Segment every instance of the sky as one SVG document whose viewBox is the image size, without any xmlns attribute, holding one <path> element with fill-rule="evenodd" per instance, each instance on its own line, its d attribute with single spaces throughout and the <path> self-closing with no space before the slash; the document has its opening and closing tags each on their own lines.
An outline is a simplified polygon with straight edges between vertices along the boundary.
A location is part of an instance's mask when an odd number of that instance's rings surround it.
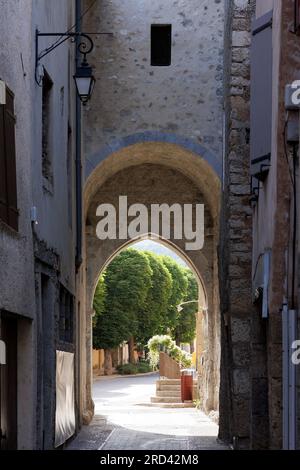
<svg viewBox="0 0 300 470">
<path fill-rule="evenodd" d="M 188 267 L 184 260 L 179 256 L 172 250 L 159 243 L 155 242 L 151 240 L 144 240 L 131 245 L 131 249 L 132 248 L 139 250 L 145 250 L 153 252 L 159 255 L 166 255 L 171 257 L 181 265 L 185 267 Z"/>
</svg>

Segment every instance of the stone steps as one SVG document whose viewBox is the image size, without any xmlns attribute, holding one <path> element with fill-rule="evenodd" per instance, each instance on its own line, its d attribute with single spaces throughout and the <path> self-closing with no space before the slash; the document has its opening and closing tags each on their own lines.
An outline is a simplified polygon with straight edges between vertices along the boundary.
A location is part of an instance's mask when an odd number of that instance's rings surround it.
<svg viewBox="0 0 300 470">
<path fill-rule="evenodd" d="M 194 402 L 186 402 L 182 403 L 181 398 L 181 379 L 161 379 L 156 382 L 156 396 L 151 397 L 151 401 L 150 406 L 153 406 L 167 408 L 181 408 L 194 407 Z"/>
<path fill-rule="evenodd" d="M 179 379 L 161 379 L 156 382 L 157 384 L 170 385 L 176 385 L 180 386 L 181 382 L 181 380 Z"/>
<path fill-rule="evenodd" d="M 154 403 L 181 403 L 181 399 L 175 396 L 162 396 L 164 397 L 158 396 L 154 396 L 156 397 L 151 397 L 151 402 Z"/>
<path fill-rule="evenodd" d="M 178 390 L 174 390 L 170 389 L 172 390 L 157 390 L 156 392 L 156 396 L 159 397 L 175 397 L 179 399 L 180 401 L 181 397 L 181 393 L 180 389 Z"/>
<path fill-rule="evenodd" d="M 148 406 L 160 408 L 194 408 L 195 406 L 193 402 L 187 402 L 181 403 L 183 402 L 179 402 L 175 403 L 150 403 Z"/>
<path fill-rule="evenodd" d="M 181 390 L 181 386 L 179 385 L 167 385 L 161 384 L 157 386 L 157 390 L 160 391 L 176 391 L 180 392 Z"/>
</svg>

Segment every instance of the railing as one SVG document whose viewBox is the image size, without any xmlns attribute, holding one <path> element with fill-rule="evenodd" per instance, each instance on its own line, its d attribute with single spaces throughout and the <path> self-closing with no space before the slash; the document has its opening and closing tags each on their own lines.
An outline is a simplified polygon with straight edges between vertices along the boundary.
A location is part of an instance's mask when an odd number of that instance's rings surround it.
<svg viewBox="0 0 300 470">
<path fill-rule="evenodd" d="M 159 369 L 160 377 L 164 377 L 170 379 L 180 379 L 180 367 L 178 363 L 172 358 L 167 354 L 163 352 L 160 352 L 159 361 Z"/>
</svg>

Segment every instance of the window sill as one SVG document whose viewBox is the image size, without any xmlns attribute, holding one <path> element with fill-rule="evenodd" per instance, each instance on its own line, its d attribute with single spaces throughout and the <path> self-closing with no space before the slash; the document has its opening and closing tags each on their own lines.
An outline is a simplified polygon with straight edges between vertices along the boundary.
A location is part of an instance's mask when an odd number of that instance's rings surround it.
<svg viewBox="0 0 300 470">
<path fill-rule="evenodd" d="M 4 222 L 4 221 L 0 219 L 0 231 L 5 233 L 13 238 L 17 239 L 21 239 L 21 235 L 20 235 L 19 231 L 18 231 Z"/>
</svg>

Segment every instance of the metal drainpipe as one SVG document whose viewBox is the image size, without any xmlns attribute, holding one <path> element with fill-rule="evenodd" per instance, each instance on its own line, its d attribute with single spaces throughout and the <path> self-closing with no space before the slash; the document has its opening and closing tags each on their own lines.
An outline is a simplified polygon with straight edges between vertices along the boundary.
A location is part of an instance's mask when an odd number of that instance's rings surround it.
<svg viewBox="0 0 300 470">
<path fill-rule="evenodd" d="M 81 150 L 81 102 L 79 98 L 76 93 L 76 258 L 75 262 L 77 271 L 79 269 L 82 263 L 82 173 Z M 81 0 L 76 0 L 76 32 L 81 32 Z M 80 63 L 80 54 L 76 46 L 76 50 L 75 67 L 77 68 Z M 81 39 L 77 37 L 76 41 L 77 45 L 80 40 Z"/>
</svg>

